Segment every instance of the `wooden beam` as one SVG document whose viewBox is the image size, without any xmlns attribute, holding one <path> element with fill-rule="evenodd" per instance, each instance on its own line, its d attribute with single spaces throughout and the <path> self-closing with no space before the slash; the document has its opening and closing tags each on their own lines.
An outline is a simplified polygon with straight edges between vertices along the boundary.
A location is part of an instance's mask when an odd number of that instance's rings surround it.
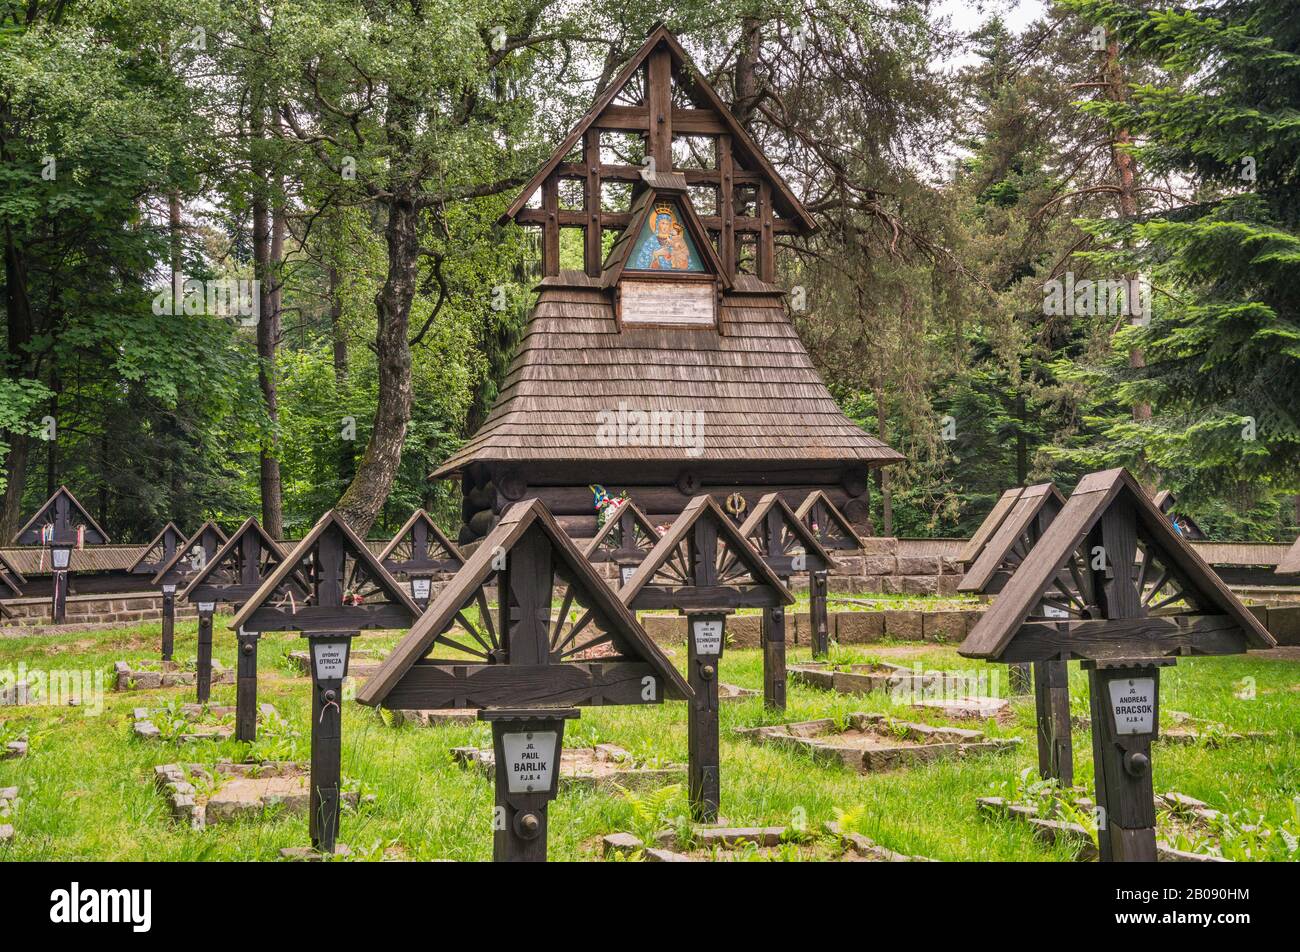
<svg viewBox="0 0 1300 952">
<path fill-rule="evenodd" d="M 1237 621 L 1226 614 L 1225 615 L 1178 616 L 1187 622 L 1181 625 L 1172 618 L 1152 617 L 1089 620 L 1057 623 L 1037 622 L 1026 623 L 998 659 L 1004 662 L 1021 662 L 1051 660 L 1118 660 L 1153 659 L 1186 654 L 1211 655 L 1239 653 L 1243 634 Z"/>
<path fill-rule="evenodd" d="M 620 704 L 647 704 L 643 678 L 652 678 L 658 683 L 650 702 L 663 702 L 664 687 L 651 665 L 641 662 L 579 663 L 527 665 L 511 664 L 461 664 L 425 659 L 413 665 L 384 699 L 381 705 L 391 709 L 432 709 L 452 707 L 537 706 Z"/>
<path fill-rule="evenodd" d="M 667 173 L 672 167 L 672 114 L 671 55 L 667 49 L 660 47 L 651 52 L 647 65 L 647 82 L 648 132 L 647 155 L 654 158 L 656 170 Z"/>
<path fill-rule="evenodd" d="M 720 237 L 719 244 L 719 251 L 724 267 L 734 280 L 736 272 L 736 255 L 734 213 L 734 192 L 736 181 L 731 135 L 724 135 L 719 137 L 717 145 L 717 158 L 720 176 L 719 181 L 719 199 L 718 212 Z"/>
<path fill-rule="evenodd" d="M 586 275 L 593 277 L 600 276 L 603 259 L 603 233 L 601 189 L 599 132 L 593 129 L 586 132 L 584 138 L 584 153 L 586 169 L 584 198 L 586 218 L 584 224 L 584 260 Z"/>
<path fill-rule="evenodd" d="M 543 198 L 543 213 L 542 270 L 543 276 L 559 276 L 559 218 L 558 177 L 552 176 L 546 179 L 542 186 Z"/>
</svg>

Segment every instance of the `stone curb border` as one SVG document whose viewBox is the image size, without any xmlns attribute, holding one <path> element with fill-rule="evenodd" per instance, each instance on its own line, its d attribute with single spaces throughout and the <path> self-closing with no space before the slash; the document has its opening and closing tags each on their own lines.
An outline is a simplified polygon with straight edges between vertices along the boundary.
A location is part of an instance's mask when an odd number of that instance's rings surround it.
<svg viewBox="0 0 1300 952">
<path fill-rule="evenodd" d="M 151 721 L 158 709 L 151 709 L 140 707 L 133 709 L 132 735 L 138 739 L 145 741 L 160 741 L 162 738 L 160 729 Z M 171 740 L 177 743 L 184 743 L 202 740 L 226 740 L 234 735 L 234 725 L 219 725 L 216 731 L 179 735 Z M 207 706 L 207 714 L 220 718 L 235 713 L 235 706 Z M 258 706 L 260 718 L 280 718 L 277 710 L 271 703 L 264 703 Z M 181 709 L 185 713 L 192 716 L 204 714 L 204 708 L 197 704 L 184 704 Z"/>
<path fill-rule="evenodd" d="M 195 684 L 196 672 L 180 671 L 176 662 L 164 661 L 162 670 L 132 670 L 128 661 L 120 660 L 114 663 L 114 691 L 121 692 L 148 690 L 181 686 L 191 686 Z M 211 685 L 235 684 L 234 671 L 226 668 L 214 659 L 212 665 Z"/>
<path fill-rule="evenodd" d="M 909 742 L 868 749 L 835 744 L 832 736 L 841 732 L 838 723 L 831 718 L 751 728 L 739 728 L 734 732 L 759 744 L 807 751 L 819 762 L 839 762 L 862 773 L 874 772 L 921 764 L 948 757 L 960 758 L 983 753 L 998 752 L 1018 747 L 1020 738 L 987 738 L 983 732 L 966 728 L 942 727 L 896 720 L 882 714 L 853 713 L 848 716 L 848 729 L 868 732 Z"/>
<path fill-rule="evenodd" d="M 608 834 L 602 838 L 603 855 L 607 858 L 615 854 L 628 856 L 642 851 L 647 862 L 708 862 L 682 852 L 675 831 L 665 830 L 656 834 L 653 846 L 648 845 L 636 836 L 626 833 Z M 788 832 L 788 827 L 731 827 L 701 826 L 692 830 L 696 847 L 710 848 L 715 847 L 730 848 L 750 843 L 762 848 L 772 848 L 781 844 Z M 866 837 L 855 833 L 842 833 L 836 823 L 827 823 L 824 827 L 825 831 L 838 839 L 841 850 L 869 860 L 884 862 L 930 862 L 926 858 L 906 855 L 881 847 Z"/>
<path fill-rule="evenodd" d="M 993 818 L 1017 820 L 1028 823 L 1037 837 L 1050 845 L 1059 841 L 1080 846 L 1078 861 L 1094 861 L 1098 859 L 1098 851 L 1090 833 L 1080 824 L 1039 816 L 1036 805 L 1011 802 L 1001 797 L 978 797 L 976 801 L 980 813 Z M 1184 815 L 1188 815 L 1203 823 L 1222 815 L 1203 802 L 1176 792 L 1155 795 L 1156 805 L 1171 808 Z M 1226 858 L 1180 850 L 1159 839 L 1156 845 L 1158 862 L 1226 863 L 1233 861 Z M 1091 801 L 1081 800 L 1081 805 L 1088 805 Z"/>
</svg>

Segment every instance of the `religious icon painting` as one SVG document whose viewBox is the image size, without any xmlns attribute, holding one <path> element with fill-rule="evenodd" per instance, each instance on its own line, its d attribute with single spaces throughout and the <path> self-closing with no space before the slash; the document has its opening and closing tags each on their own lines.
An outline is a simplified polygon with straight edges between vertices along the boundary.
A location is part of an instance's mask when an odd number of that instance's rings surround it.
<svg viewBox="0 0 1300 952">
<path fill-rule="evenodd" d="M 701 272 L 705 270 L 698 250 L 686 227 L 678 202 L 662 200 L 656 202 L 634 247 L 628 267 L 636 270 L 690 272 Z"/>
</svg>

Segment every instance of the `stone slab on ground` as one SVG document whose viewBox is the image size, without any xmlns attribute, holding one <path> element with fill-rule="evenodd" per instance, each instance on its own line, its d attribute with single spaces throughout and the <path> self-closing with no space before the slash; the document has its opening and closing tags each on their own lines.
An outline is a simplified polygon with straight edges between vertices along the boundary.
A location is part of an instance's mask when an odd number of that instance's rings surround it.
<svg viewBox="0 0 1300 952">
<path fill-rule="evenodd" d="M 393 726 L 408 725 L 423 727 L 452 723 L 460 724 L 475 723 L 478 719 L 476 709 L 445 708 L 420 710 L 414 709 L 397 709 L 391 710 Z"/>
<path fill-rule="evenodd" d="M 27 755 L 29 747 L 26 737 L 21 737 L 17 739 L 7 742 L 0 750 L 0 760 L 6 760 L 22 758 Z"/>
<path fill-rule="evenodd" d="M 741 686 L 720 682 L 718 683 L 720 701 L 726 701 L 743 700 L 748 698 L 761 696 L 761 691 L 741 687 Z"/>
<path fill-rule="evenodd" d="M 933 711 L 955 719 L 988 719 L 1005 720 L 1010 718 L 1013 712 L 1007 699 L 988 697 L 958 697 L 954 698 L 922 699 L 910 703 L 916 709 Z"/>
<path fill-rule="evenodd" d="M 165 764 L 154 767 L 154 785 L 169 801 L 173 817 L 197 830 L 243 817 L 257 816 L 274 807 L 293 814 L 306 814 L 309 804 L 310 764 L 291 762 L 234 763 L 222 760 L 214 766 L 201 764 Z M 359 802 L 356 792 L 344 792 L 343 801 L 355 806 Z"/>
<path fill-rule="evenodd" d="M 561 788 L 588 788 L 613 790 L 615 785 L 631 789 L 643 789 L 682 781 L 685 777 L 685 766 L 678 764 L 671 764 L 661 767 L 644 766 L 636 760 L 630 752 L 614 744 L 598 744 L 592 747 L 578 748 L 564 748 L 561 755 L 559 784 Z M 463 766 L 476 769 L 490 780 L 494 777 L 495 758 L 493 749 L 466 746 L 452 748 L 451 752 L 455 761 Z"/>
<path fill-rule="evenodd" d="M 675 830 L 661 830 L 650 844 L 629 833 L 607 834 L 602 840 L 603 856 L 639 857 L 648 862 L 720 862 L 762 859 L 787 859 L 792 851 L 798 859 L 852 862 L 903 862 L 924 860 L 885 849 L 864 836 L 854 833 L 842 833 L 835 824 L 827 824 L 823 836 L 792 836 L 788 827 L 734 827 L 714 825 L 692 827 L 689 841 L 681 842 Z"/>
<path fill-rule="evenodd" d="M 120 660 L 114 663 L 114 690 L 121 692 L 195 685 L 196 672 L 185 670 L 175 661 L 130 661 Z M 211 685 L 233 684 L 235 680 L 234 671 L 226 668 L 214 659 L 212 663 Z"/>
<path fill-rule="evenodd" d="M 193 703 L 180 705 L 179 711 L 188 718 L 194 720 L 194 729 L 177 734 L 169 739 L 174 742 L 181 743 L 203 740 L 223 740 L 234 736 L 233 720 L 222 723 L 220 719 L 232 719 L 237 710 L 234 706 L 212 705 L 204 706 Z M 138 739 L 146 741 L 158 741 L 163 739 L 163 733 L 154 723 L 164 711 L 160 709 L 139 708 L 133 708 L 132 734 Z M 261 703 L 259 707 L 259 720 L 281 717 L 275 707 L 269 703 Z"/>
<path fill-rule="evenodd" d="M 888 770 L 917 765 L 945 758 L 958 758 L 1007 750 L 1019 746 L 1020 738 L 989 738 L 980 731 L 963 728 L 937 726 L 901 721 L 879 714 L 855 713 L 848 715 L 848 727 L 842 730 L 835 720 L 826 719 L 735 730 L 737 734 L 760 744 L 806 751 L 820 762 L 840 762 L 862 773 Z"/>
<path fill-rule="evenodd" d="M 346 844 L 336 844 L 332 856 L 328 855 L 321 850 L 311 846 L 291 847 L 282 848 L 279 852 L 281 858 L 288 861 L 305 862 L 320 862 L 338 858 L 346 858 L 351 856 L 351 849 Z"/>
</svg>

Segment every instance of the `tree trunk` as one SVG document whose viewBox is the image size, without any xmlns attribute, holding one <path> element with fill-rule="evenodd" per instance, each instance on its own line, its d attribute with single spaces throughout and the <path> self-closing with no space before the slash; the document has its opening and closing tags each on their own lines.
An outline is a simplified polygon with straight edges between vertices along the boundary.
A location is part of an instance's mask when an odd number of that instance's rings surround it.
<svg viewBox="0 0 1300 952">
<path fill-rule="evenodd" d="M 400 195 L 388 203 L 388 222 L 386 228 L 388 267 L 385 283 L 376 297 L 377 318 L 376 347 L 379 392 L 372 433 L 355 477 L 335 508 L 359 535 L 365 537 L 380 511 L 397 475 L 412 402 L 410 345 L 408 339 L 409 314 L 417 283 L 419 254 L 419 210 L 410 196 Z"/>
<path fill-rule="evenodd" d="M 1118 199 L 1120 214 L 1131 221 L 1139 212 L 1136 189 L 1136 163 L 1129 149 L 1134 145 L 1131 133 L 1127 128 L 1116 130 L 1111 145 L 1111 150 L 1118 174 Z M 1115 102 L 1122 102 L 1127 97 L 1123 69 L 1119 59 L 1119 41 L 1112 34 L 1107 40 L 1105 74 L 1107 96 Z M 1132 407 L 1133 420 L 1140 422 L 1150 420 L 1153 412 L 1149 403 L 1139 402 Z M 1140 348 L 1133 348 L 1129 354 L 1129 366 L 1134 369 L 1140 369 L 1146 366 L 1144 354 Z M 1130 288 L 1136 288 L 1137 275 L 1126 275 Z M 1140 317 L 1132 314 L 1132 303 L 1130 300 L 1130 323 L 1139 323 Z"/>
<path fill-rule="evenodd" d="M 330 316 L 336 391 L 340 396 L 347 392 L 349 373 L 348 344 L 342 322 L 343 309 L 341 300 L 339 272 L 336 264 L 331 264 L 327 270 L 330 304 Z M 342 483 L 349 483 L 355 474 L 355 462 L 354 441 L 341 439 L 339 448 L 338 475 Z"/>
<path fill-rule="evenodd" d="M 743 17 L 741 25 L 742 34 L 734 75 L 734 102 L 732 111 L 742 126 L 752 133 L 752 121 L 759 104 L 761 93 L 756 70 L 761 47 L 761 21 L 755 17 Z"/>
<path fill-rule="evenodd" d="M 25 260 L 7 224 L 5 230 L 5 297 L 7 328 L 7 357 L 5 370 L 12 379 L 20 380 L 32 375 L 31 359 L 27 349 L 33 335 L 33 326 L 28 291 Z M 30 438 L 26 433 L 8 432 L 3 436 L 10 448 L 5 462 L 7 482 L 5 488 L 3 510 L 0 514 L 0 543 L 8 544 L 22 523 L 22 500 L 26 485 L 27 467 L 30 451 Z"/>
<path fill-rule="evenodd" d="M 880 479 L 879 485 L 882 510 L 881 515 L 882 533 L 884 537 L 893 536 L 891 475 L 887 467 L 879 467 L 878 471 Z M 888 435 L 884 399 L 884 390 L 882 385 L 878 384 L 874 389 L 877 412 L 877 418 L 878 438 L 884 443 L 888 444 Z"/>
<path fill-rule="evenodd" d="M 257 350 L 259 358 L 259 379 L 270 432 L 262 442 L 259 456 L 262 526 L 274 538 L 283 538 L 280 466 L 276 453 L 278 417 L 278 396 L 275 370 L 276 352 L 279 336 L 279 260 L 283 250 L 283 216 L 279 207 L 272 213 L 268 198 L 261 185 L 269 177 L 264 162 L 254 164 L 254 178 L 257 182 L 251 206 L 255 276 L 258 282 L 258 299 Z M 265 134 L 264 105 L 259 101 L 253 105 L 251 127 L 254 140 L 262 140 Z"/>
</svg>

